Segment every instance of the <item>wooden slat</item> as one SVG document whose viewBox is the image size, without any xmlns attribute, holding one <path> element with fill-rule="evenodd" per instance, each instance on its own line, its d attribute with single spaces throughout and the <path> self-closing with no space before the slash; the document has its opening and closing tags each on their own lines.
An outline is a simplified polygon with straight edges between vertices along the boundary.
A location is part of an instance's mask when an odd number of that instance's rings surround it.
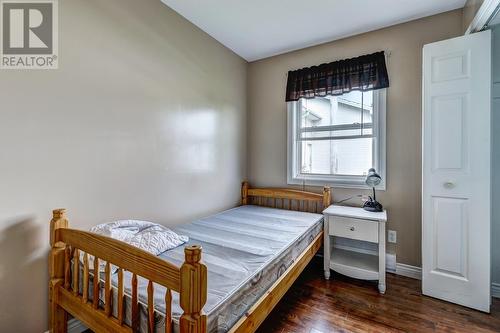
<svg viewBox="0 0 500 333">
<path fill-rule="evenodd" d="M 82 321 L 84 325 L 91 329 L 94 332 L 103 332 L 126 333 L 133 333 L 130 327 L 119 325 L 116 319 L 112 317 L 107 317 L 102 311 L 94 309 L 90 303 L 82 303 L 79 297 L 75 297 L 71 292 L 62 288 L 58 288 L 58 305 L 75 317 Z"/>
<path fill-rule="evenodd" d="M 165 298 L 165 307 L 166 311 L 165 316 L 165 333 L 172 333 L 172 295 L 171 290 L 167 288 Z"/>
<path fill-rule="evenodd" d="M 255 189 L 248 189 L 248 196 L 256 196 L 266 198 L 280 198 L 289 199 L 300 200 L 323 201 L 323 195 L 318 193 L 308 192 L 297 190 L 288 189 L 272 188 L 261 188 Z"/>
<path fill-rule="evenodd" d="M 138 332 L 139 330 L 139 317 L 138 298 L 138 294 L 137 287 L 138 283 L 136 274 L 133 274 L 132 277 L 131 281 L 132 293 L 132 302 L 131 307 L 132 311 L 131 325 L 133 333 L 134 332 Z"/>
<path fill-rule="evenodd" d="M 150 333 L 154 333 L 155 329 L 154 314 L 154 291 L 153 282 L 150 280 L 148 284 L 147 290 L 148 298 L 148 332 Z"/>
<path fill-rule="evenodd" d="M 71 250 L 69 246 L 65 246 L 65 252 L 64 271 L 64 288 L 68 289 L 69 290 L 70 289 L 71 281 L 71 264 L 70 260 L 71 254 Z"/>
<path fill-rule="evenodd" d="M 266 292 L 230 330 L 229 333 L 244 333 L 255 332 L 260 325 L 287 291 L 317 252 L 323 243 L 323 232 L 321 232 L 299 257 L 271 287 Z"/>
<path fill-rule="evenodd" d="M 79 292 L 79 274 L 80 270 L 79 263 L 79 251 L 77 248 L 74 250 L 73 257 L 73 273 L 72 271 L 73 279 L 73 294 L 78 296 Z"/>
<path fill-rule="evenodd" d="M 180 269 L 174 265 L 151 254 L 138 248 L 117 240 L 107 237 L 87 232 L 71 229 L 57 229 L 55 232 L 56 241 L 61 241 L 102 259 L 111 262 L 117 266 L 137 274 L 145 278 L 178 292 L 180 289 Z"/>
<path fill-rule="evenodd" d="M 84 303 L 88 302 L 89 282 L 89 267 L 88 254 L 84 252 L 83 261 L 83 279 L 82 284 L 83 282 L 82 295 L 82 299 Z"/>
<path fill-rule="evenodd" d="M 105 266 L 105 314 L 108 316 L 112 315 L 111 314 L 111 309 L 112 311 L 111 302 L 112 297 L 111 294 L 111 271 L 110 262 L 108 261 Z"/>
<path fill-rule="evenodd" d="M 94 276 L 93 277 L 93 309 L 97 309 L 99 305 L 99 298 L 100 284 L 99 259 L 98 257 L 94 257 L 94 267 L 93 272 Z"/>
<path fill-rule="evenodd" d="M 124 314 L 124 294 L 123 273 L 123 269 L 119 267 L 117 275 L 118 276 L 117 299 L 118 304 L 117 309 L 117 316 L 118 322 L 121 326 L 123 324 Z"/>
</svg>

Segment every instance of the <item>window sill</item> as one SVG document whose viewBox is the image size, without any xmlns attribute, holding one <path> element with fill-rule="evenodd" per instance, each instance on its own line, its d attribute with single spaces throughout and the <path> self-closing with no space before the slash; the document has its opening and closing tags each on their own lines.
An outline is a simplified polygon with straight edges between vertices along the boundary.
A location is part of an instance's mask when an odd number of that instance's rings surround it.
<svg viewBox="0 0 500 333">
<path fill-rule="evenodd" d="M 317 186 L 329 186 L 333 188 L 359 189 L 366 190 L 371 190 L 372 188 L 366 185 L 364 179 L 365 178 L 356 180 L 355 177 L 348 179 L 341 179 L 323 178 L 319 177 L 311 178 L 307 177 L 301 178 L 298 177 L 294 178 L 287 178 L 287 185 L 296 185 Z M 379 191 L 385 191 L 386 189 L 385 181 L 382 181 L 375 189 Z"/>
</svg>

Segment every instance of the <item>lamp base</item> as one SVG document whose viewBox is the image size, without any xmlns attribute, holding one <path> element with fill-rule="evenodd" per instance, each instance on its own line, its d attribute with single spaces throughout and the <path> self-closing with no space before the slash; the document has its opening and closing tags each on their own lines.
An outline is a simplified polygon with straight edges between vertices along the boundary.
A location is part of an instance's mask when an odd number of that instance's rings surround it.
<svg viewBox="0 0 500 333">
<path fill-rule="evenodd" d="M 363 209 L 367 211 L 374 212 L 382 212 L 383 210 L 383 206 L 377 201 L 369 200 L 371 201 L 366 201 L 363 206 Z"/>
</svg>

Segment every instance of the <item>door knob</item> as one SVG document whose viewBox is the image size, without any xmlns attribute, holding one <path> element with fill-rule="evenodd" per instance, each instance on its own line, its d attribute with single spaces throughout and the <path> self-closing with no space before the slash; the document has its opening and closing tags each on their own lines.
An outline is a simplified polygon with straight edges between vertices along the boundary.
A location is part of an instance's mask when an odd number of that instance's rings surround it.
<svg viewBox="0 0 500 333">
<path fill-rule="evenodd" d="M 354 227 L 350 227 L 350 231 L 354 231 L 356 229 Z"/>
<path fill-rule="evenodd" d="M 447 181 L 443 183 L 443 186 L 448 189 L 451 189 L 455 187 L 455 183 L 451 181 Z"/>
</svg>

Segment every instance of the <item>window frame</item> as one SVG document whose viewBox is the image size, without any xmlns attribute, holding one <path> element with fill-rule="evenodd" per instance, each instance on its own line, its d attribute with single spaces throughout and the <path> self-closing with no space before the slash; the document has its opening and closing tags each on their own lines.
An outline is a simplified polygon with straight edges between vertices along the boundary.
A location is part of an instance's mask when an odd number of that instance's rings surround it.
<svg viewBox="0 0 500 333">
<path fill-rule="evenodd" d="M 348 188 L 365 189 L 369 188 L 365 183 L 365 176 L 341 175 L 311 174 L 304 174 L 300 173 L 300 158 L 297 135 L 298 110 L 300 106 L 300 101 L 295 101 L 291 102 L 287 102 L 287 183 L 291 185 L 300 185 L 304 184 L 321 186 L 328 185 L 332 187 L 343 188 Z M 373 90 L 373 112 L 374 116 L 373 123 L 373 155 L 375 162 L 374 167 L 381 176 L 383 181 L 375 188 L 378 190 L 386 190 L 386 111 L 387 89 Z"/>
</svg>

